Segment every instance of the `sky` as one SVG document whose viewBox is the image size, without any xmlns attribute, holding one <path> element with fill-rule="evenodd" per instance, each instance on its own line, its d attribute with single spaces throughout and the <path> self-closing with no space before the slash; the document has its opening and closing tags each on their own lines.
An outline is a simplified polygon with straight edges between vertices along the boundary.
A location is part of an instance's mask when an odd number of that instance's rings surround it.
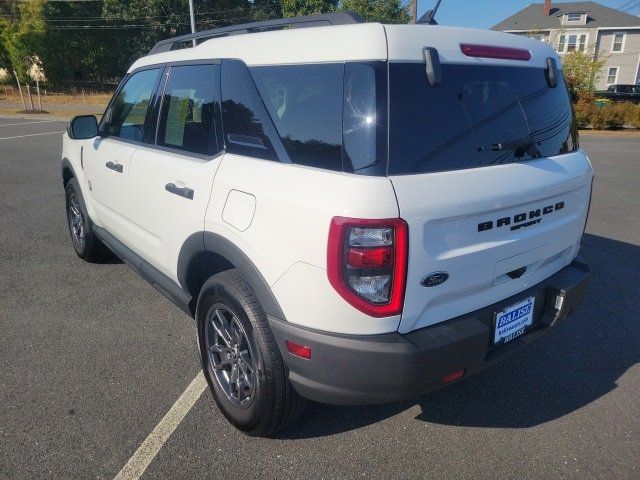
<svg viewBox="0 0 640 480">
<path fill-rule="evenodd" d="M 440 25 L 459 26 L 487 29 L 532 3 L 544 3 L 544 0 L 442 0 L 436 19 Z M 437 0 L 418 0 L 418 18 L 434 6 Z M 632 2 L 625 0 L 595 0 L 599 3 L 614 8 L 619 8 Z M 636 15 L 640 14 L 640 2 L 634 2 L 639 5 L 629 13 Z M 564 0 L 563 4 L 571 0 Z"/>
</svg>

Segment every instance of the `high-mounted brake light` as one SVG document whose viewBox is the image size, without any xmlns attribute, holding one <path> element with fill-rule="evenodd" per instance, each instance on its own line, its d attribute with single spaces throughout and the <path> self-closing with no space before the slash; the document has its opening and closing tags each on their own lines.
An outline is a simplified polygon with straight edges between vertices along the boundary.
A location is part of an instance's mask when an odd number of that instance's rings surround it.
<svg viewBox="0 0 640 480">
<path fill-rule="evenodd" d="M 334 217 L 330 226 L 327 259 L 327 270 L 329 281 L 336 291 L 350 304 L 359 310 L 373 317 L 385 317 L 401 314 L 403 306 L 407 271 L 408 237 L 408 227 L 406 222 L 400 218 L 393 219 L 375 220 Z"/>
<path fill-rule="evenodd" d="M 527 50 L 503 47 L 499 47 L 483 45 L 467 44 L 461 44 L 460 46 L 463 54 L 470 57 L 476 57 L 513 60 L 527 61 L 531 59 L 531 52 Z"/>
</svg>

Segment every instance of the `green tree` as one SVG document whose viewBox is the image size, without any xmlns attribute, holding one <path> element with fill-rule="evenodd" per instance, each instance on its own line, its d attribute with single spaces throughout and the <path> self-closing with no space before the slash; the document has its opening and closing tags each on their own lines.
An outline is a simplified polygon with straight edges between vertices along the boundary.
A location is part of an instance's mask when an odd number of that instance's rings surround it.
<svg viewBox="0 0 640 480">
<path fill-rule="evenodd" d="M 336 11 L 338 4 L 338 0 L 281 0 L 282 6 L 282 12 L 284 17 L 291 17 L 325 13 Z"/>
<path fill-rule="evenodd" d="M 15 21 L 4 22 L 1 29 L 2 42 L 12 69 L 16 71 L 20 80 L 26 80 L 26 73 L 47 46 L 43 13 L 44 0 L 30 0 L 19 5 L 19 19 Z"/>
<path fill-rule="evenodd" d="M 592 95 L 595 89 L 595 85 L 601 77 L 602 73 L 602 68 L 606 62 L 603 60 L 594 60 L 590 54 L 578 51 L 574 51 L 564 55 L 563 60 L 565 81 L 574 99 Z"/>
<path fill-rule="evenodd" d="M 358 14 L 365 20 L 371 22 L 377 22 L 389 24 L 407 24 L 410 20 L 410 15 L 408 11 L 408 5 L 400 0 L 343 0 L 340 5 L 340 10 L 354 12 Z"/>
</svg>

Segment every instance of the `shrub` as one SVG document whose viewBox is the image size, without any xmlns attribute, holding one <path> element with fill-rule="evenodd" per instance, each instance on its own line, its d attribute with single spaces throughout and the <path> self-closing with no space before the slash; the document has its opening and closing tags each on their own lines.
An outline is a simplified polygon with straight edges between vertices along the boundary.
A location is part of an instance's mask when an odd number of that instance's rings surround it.
<svg viewBox="0 0 640 480">
<path fill-rule="evenodd" d="M 625 125 L 632 126 L 636 128 L 640 128 L 640 104 L 626 103 L 619 103 L 619 107 L 623 115 Z"/>
<path fill-rule="evenodd" d="M 613 104 L 601 108 L 597 108 L 595 114 L 592 118 L 591 124 L 596 130 L 623 128 L 625 122 L 623 110 L 617 104 Z"/>
<path fill-rule="evenodd" d="M 581 98 L 574 106 L 574 111 L 578 127 L 582 129 L 586 128 L 590 126 L 598 108 L 591 99 Z"/>
<path fill-rule="evenodd" d="M 586 128 L 590 126 L 595 129 L 618 129 L 627 126 L 632 126 L 636 128 L 640 128 L 640 105 L 622 102 L 620 103 L 612 103 L 602 106 L 595 105 L 593 98 L 587 96 L 580 99 L 574 106 L 575 115 L 579 128 Z"/>
</svg>

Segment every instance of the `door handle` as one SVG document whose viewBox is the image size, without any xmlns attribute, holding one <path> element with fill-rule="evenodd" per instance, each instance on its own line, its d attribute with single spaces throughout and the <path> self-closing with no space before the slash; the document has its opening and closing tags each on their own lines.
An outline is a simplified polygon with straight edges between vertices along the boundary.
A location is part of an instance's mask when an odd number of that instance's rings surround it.
<svg viewBox="0 0 640 480">
<path fill-rule="evenodd" d="M 120 164 L 116 164 L 110 161 L 105 164 L 107 166 L 106 167 L 119 173 L 123 173 L 123 166 Z"/>
<path fill-rule="evenodd" d="M 165 185 L 165 189 L 169 192 L 186 198 L 192 200 L 194 196 L 194 191 L 187 187 L 178 187 L 173 183 L 169 183 Z"/>
</svg>

